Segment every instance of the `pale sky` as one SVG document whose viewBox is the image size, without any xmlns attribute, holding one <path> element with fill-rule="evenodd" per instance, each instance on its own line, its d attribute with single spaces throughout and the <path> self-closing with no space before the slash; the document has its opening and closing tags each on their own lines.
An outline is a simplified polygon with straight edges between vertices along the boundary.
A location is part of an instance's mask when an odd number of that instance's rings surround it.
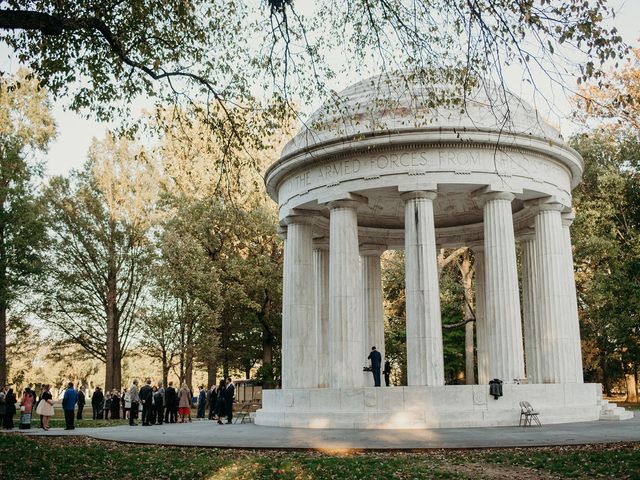
<svg viewBox="0 0 640 480">
<path fill-rule="evenodd" d="M 48 155 L 48 175 L 65 174 L 73 168 L 80 168 L 86 159 L 86 154 L 93 137 L 102 137 L 109 126 L 85 119 L 75 113 L 62 109 L 63 102 L 57 102 L 53 111 L 58 127 L 58 137 L 51 145 Z M 635 47 L 640 46 L 640 0 L 612 0 L 608 3 L 616 8 L 617 15 L 613 23 L 617 28 L 625 41 Z M 542 115 L 547 116 L 551 123 L 560 128 L 562 134 L 566 137 L 575 131 L 575 125 L 569 120 L 571 109 L 565 94 L 552 86 L 541 82 L 541 88 L 545 97 L 553 103 L 553 111 L 540 111 Z M 361 79 L 343 79 L 337 80 L 333 86 L 336 90 L 340 90 Z M 520 94 L 518 80 L 507 81 L 513 93 Z M 17 67 L 11 60 L 6 60 L 7 56 L 3 55 L 5 59 L 4 64 L 11 71 Z M 316 106 L 322 104 L 322 99 L 317 99 Z M 7 49 L 3 48 L 0 52 L 7 54 Z"/>
</svg>

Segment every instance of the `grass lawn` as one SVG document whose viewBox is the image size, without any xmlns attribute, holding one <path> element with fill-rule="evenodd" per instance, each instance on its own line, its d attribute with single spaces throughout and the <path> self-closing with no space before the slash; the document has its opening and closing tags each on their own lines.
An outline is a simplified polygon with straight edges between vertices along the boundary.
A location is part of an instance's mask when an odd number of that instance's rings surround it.
<svg viewBox="0 0 640 480">
<path fill-rule="evenodd" d="M 434 450 L 422 452 L 352 452 L 339 454 L 313 451 L 257 451 L 230 449 L 189 448 L 131 445 L 94 440 L 82 437 L 28 437 L 14 433 L 0 434 L 0 470 L 2 477 L 11 479 L 58 478 L 127 479 L 131 478 L 236 480 L 245 479 L 427 479 L 514 479 L 591 478 L 640 479 L 640 444 L 628 444 L 516 449 L 464 450 Z"/>
</svg>

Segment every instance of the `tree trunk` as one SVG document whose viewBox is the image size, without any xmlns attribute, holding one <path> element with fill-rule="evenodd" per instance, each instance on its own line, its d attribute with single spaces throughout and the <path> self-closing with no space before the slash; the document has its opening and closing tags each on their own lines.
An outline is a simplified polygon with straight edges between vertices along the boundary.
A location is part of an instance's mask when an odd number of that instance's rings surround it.
<svg viewBox="0 0 640 480">
<path fill-rule="evenodd" d="M 105 391 L 109 391 L 115 388 L 120 389 L 121 360 L 119 340 L 119 330 L 117 310 L 117 290 L 115 274 L 111 271 L 107 282 L 106 303 L 107 329 L 105 364 L 106 362 Z"/>
<path fill-rule="evenodd" d="M 637 387 L 636 380 L 634 373 L 625 373 L 625 379 L 626 383 L 627 395 L 626 402 L 633 403 L 638 403 Z"/>
<path fill-rule="evenodd" d="M 602 382 L 605 393 L 609 397 L 611 394 L 611 388 L 609 376 L 608 372 L 608 368 L 606 354 L 605 350 L 602 348 L 600 348 L 600 365 L 602 372 L 603 377 L 602 378 Z"/>
<path fill-rule="evenodd" d="M 8 375 L 7 354 L 7 344 L 6 340 L 7 336 L 7 312 L 6 303 L 0 298 L 0 386 L 3 386 L 8 383 L 7 379 Z"/>
<path fill-rule="evenodd" d="M 473 311 L 473 287 L 472 283 L 473 277 L 473 272 L 469 248 L 463 253 L 463 261 L 458 265 L 461 273 L 464 292 L 465 303 L 464 308 L 465 330 L 465 384 L 470 385 L 475 384 L 475 363 L 474 340 L 474 324 L 473 320 L 475 319 Z"/>
<path fill-rule="evenodd" d="M 209 387 L 214 386 L 218 383 L 216 383 L 217 377 L 217 367 L 218 369 L 217 361 L 213 360 L 210 359 L 207 364 L 207 383 Z"/>
</svg>

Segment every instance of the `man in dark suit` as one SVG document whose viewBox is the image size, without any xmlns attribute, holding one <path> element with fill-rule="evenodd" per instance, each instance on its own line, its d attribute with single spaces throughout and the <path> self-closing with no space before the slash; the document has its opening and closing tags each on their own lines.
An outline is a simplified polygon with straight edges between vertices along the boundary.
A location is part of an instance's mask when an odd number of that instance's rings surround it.
<svg viewBox="0 0 640 480">
<path fill-rule="evenodd" d="M 151 384 L 151 379 L 147 379 L 145 384 L 140 390 L 139 394 L 140 400 L 142 404 L 142 426 L 149 426 L 150 415 L 153 408 L 152 402 L 152 398 L 153 392 Z"/>
<path fill-rule="evenodd" d="M 385 382 L 386 387 L 390 386 L 390 377 L 391 369 L 389 360 L 387 359 L 384 364 L 384 369 L 383 371 Z"/>
<path fill-rule="evenodd" d="M 227 424 L 231 424 L 233 415 L 233 401 L 234 397 L 235 387 L 232 381 L 231 377 L 227 377 L 227 383 L 225 393 L 225 402 L 227 417 Z"/>
<path fill-rule="evenodd" d="M 177 392 L 173 386 L 173 382 L 169 382 L 167 387 L 165 391 L 165 423 L 176 423 L 176 410 L 175 406 L 177 405 Z"/>
<path fill-rule="evenodd" d="M 77 408 L 78 406 L 77 415 L 77 420 L 82 420 L 82 417 L 83 409 L 85 405 L 86 401 L 85 396 L 81 389 L 79 389 L 81 388 L 77 389 Z"/>
<path fill-rule="evenodd" d="M 103 404 L 104 400 L 104 395 L 100 387 L 97 386 L 91 398 L 92 407 L 93 413 L 93 420 L 101 419 L 102 417 Z"/>
<path fill-rule="evenodd" d="M 377 350 L 374 345 L 371 352 L 367 358 L 371 361 L 371 365 L 374 381 L 374 387 L 380 387 L 381 385 L 380 371 L 381 367 L 382 358 L 381 354 Z"/>
</svg>

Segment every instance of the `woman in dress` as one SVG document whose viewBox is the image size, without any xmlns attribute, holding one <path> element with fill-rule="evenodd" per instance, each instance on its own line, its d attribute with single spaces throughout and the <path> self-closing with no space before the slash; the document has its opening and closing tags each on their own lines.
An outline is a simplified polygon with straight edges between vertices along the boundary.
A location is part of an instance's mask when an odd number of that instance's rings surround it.
<svg viewBox="0 0 640 480">
<path fill-rule="evenodd" d="M 226 384 L 224 379 L 222 379 L 219 384 L 217 390 L 217 394 L 216 413 L 218 424 L 223 424 L 221 419 L 224 415 L 226 410 L 225 400 L 225 396 Z"/>
<path fill-rule="evenodd" d="M 191 410 L 190 408 L 191 400 L 191 393 L 189 388 L 184 381 L 178 395 L 179 400 L 178 407 L 179 407 L 178 411 L 180 418 L 180 423 L 185 423 L 187 420 L 191 422 L 190 414 Z"/>
<path fill-rule="evenodd" d="M 20 418 L 20 429 L 30 429 L 31 423 L 31 416 L 33 407 L 35 403 L 35 395 L 28 386 L 24 391 L 23 395 L 20 402 L 20 409 L 21 413 Z"/>
<path fill-rule="evenodd" d="M 120 417 L 120 409 L 121 399 L 119 393 L 117 389 L 113 389 L 111 399 L 111 418 L 112 420 L 121 418 Z"/>
<path fill-rule="evenodd" d="M 16 403 L 17 399 L 11 387 L 7 392 L 5 399 L 5 413 L 3 421 L 3 427 L 10 430 L 14 428 L 13 419 L 16 412 Z"/>
<path fill-rule="evenodd" d="M 50 385 L 46 384 L 43 388 L 43 391 L 41 395 L 41 399 L 37 406 L 36 413 L 40 415 L 42 420 L 42 428 L 45 430 L 49 430 L 49 421 L 50 417 L 54 415 L 53 398 L 50 392 Z"/>
</svg>

